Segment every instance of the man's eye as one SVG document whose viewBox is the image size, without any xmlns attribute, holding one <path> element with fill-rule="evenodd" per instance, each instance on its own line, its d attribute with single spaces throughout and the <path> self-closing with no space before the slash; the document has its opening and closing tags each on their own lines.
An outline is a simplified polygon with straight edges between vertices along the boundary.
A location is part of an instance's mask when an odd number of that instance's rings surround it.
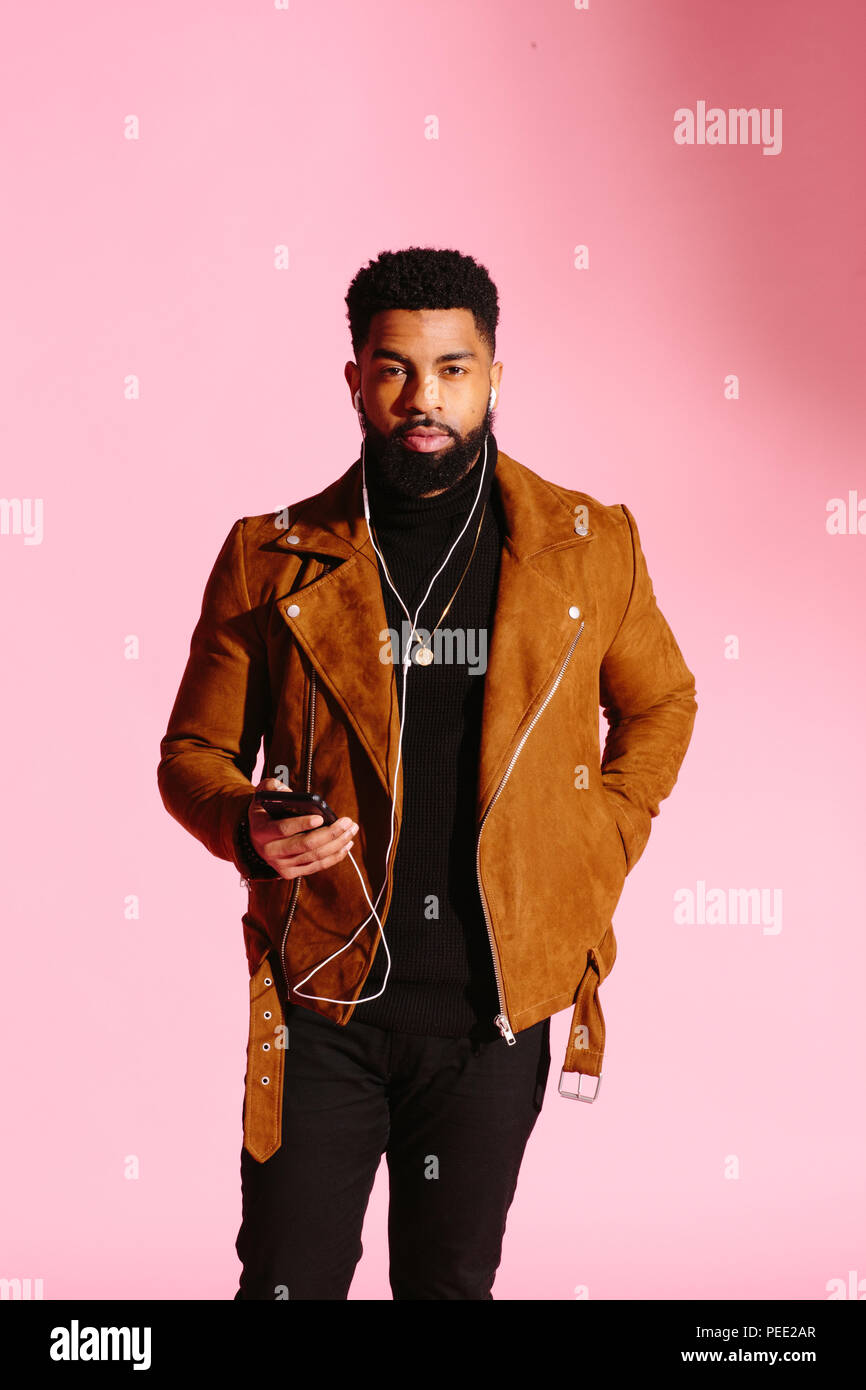
<svg viewBox="0 0 866 1390">
<path fill-rule="evenodd" d="M 387 375 L 393 372 L 400 372 L 404 370 L 403 368 L 395 366 L 382 368 L 382 374 Z M 453 371 L 462 374 L 467 374 L 466 369 L 453 364 L 445 368 L 446 371 Z"/>
</svg>

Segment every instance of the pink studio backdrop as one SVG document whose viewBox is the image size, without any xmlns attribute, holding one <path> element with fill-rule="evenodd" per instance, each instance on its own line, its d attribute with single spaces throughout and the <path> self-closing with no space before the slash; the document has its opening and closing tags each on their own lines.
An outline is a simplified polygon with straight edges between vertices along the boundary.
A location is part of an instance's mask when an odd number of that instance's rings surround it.
<svg viewBox="0 0 866 1390">
<path fill-rule="evenodd" d="M 417 244 L 460 248 L 487 264 L 502 297 L 497 359 L 505 364 L 495 432 L 503 449 L 544 476 L 635 512 L 658 600 L 696 677 L 699 709 L 691 748 L 614 917 L 620 956 L 601 993 L 609 1037 L 598 1104 L 580 1105 L 556 1093 L 570 1010 L 553 1018 L 551 1078 L 510 1216 L 495 1298 L 568 1299 L 827 1298 L 829 1280 L 864 1280 L 863 970 L 864 586 L 864 362 L 866 213 L 862 57 L 866 28 L 859 0 L 706 3 L 684 0 L 387 5 L 221 1 L 55 4 L 9 10 L 3 23 L 2 494 L 43 502 L 42 536 L 3 528 L 4 960 L 2 984 L 4 1167 L 0 1208 L 0 1277 L 42 1279 L 45 1298 L 232 1298 L 237 1287 L 241 1122 L 248 1002 L 239 877 L 167 816 L 156 788 L 158 751 L 212 563 L 234 520 L 292 503 L 330 482 L 358 456 L 359 434 L 342 371 L 351 351 L 342 298 L 355 271 L 381 250 Z M 676 923 L 673 894 L 699 885 L 781 893 L 781 929 Z M 782 111 L 781 146 L 675 142 L 675 111 L 699 105 Z M 388 1299 L 384 1160 L 368 1212 L 352 1298 Z M 852 493 L 853 531 L 831 534 L 827 505 Z"/>
</svg>

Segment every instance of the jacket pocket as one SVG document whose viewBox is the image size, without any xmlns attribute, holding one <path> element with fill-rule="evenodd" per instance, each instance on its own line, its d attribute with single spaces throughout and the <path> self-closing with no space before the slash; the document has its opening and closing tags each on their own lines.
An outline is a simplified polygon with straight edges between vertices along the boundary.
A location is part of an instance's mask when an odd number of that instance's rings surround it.
<svg viewBox="0 0 866 1390">
<path fill-rule="evenodd" d="M 612 799 L 606 790 L 602 789 L 602 796 L 605 808 L 612 826 L 612 833 L 622 857 L 623 870 L 626 875 L 630 867 L 627 847 L 614 809 Z"/>
</svg>

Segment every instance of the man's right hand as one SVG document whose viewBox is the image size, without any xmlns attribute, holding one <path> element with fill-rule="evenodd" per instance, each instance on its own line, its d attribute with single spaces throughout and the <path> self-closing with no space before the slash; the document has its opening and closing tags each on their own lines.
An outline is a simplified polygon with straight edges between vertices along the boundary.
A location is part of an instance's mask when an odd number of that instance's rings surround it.
<svg viewBox="0 0 866 1390">
<path fill-rule="evenodd" d="M 253 801 L 250 806 L 248 816 L 250 838 L 257 853 L 282 877 L 289 880 L 317 872 L 342 860 L 353 846 L 358 825 L 346 816 L 331 825 L 324 825 L 319 814 L 272 819 L 260 804 Z M 257 785 L 269 790 L 292 790 L 286 783 L 273 778 L 266 778 Z"/>
</svg>

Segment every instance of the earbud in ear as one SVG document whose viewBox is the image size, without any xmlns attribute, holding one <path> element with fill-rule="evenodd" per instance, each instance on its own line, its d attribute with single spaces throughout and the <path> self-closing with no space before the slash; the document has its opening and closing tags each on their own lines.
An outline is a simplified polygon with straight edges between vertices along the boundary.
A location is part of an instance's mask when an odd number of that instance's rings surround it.
<svg viewBox="0 0 866 1390">
<path fill-rule="evenodd" d="M 497 393 L 495 387 L 491 387 L 489 399 L 489 409 L 492 409 L 495 403 L 497 397 Z"/>
<path fill-rule="evenodd" d="M 354 392 L 353 401 L 358 417 L 359 425 L 363 435 L 366 436 L 366 427 L 364 415 L 362 413 L 362 404 L 360 388 Z"/>
</svg>

